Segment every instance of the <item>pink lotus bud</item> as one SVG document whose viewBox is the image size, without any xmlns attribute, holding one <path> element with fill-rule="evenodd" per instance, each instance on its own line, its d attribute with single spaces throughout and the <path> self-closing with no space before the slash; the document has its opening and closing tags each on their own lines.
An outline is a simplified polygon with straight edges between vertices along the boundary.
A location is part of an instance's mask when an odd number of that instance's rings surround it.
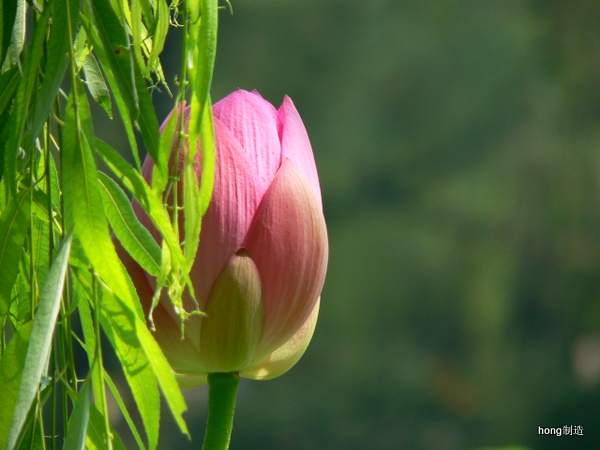
<svg viewBox="0 0 600 450">
<path fill-rule="evenodd" d="M 267 379 L 281 375 L 292 367 L 304 352 L 312 336 L 318 313 L 319 299 L 324 280 L 328 253 L 327 232 L 322 210 L 319 181 L 310 143 L 303 123 L 291 99 L 286 96 L 278 111 L 257 93 L 238 90 L 214 105 L 217 157 L 213 198 L 203 221 L 199 252 L 190 274 L 200 309 L 208 314 L 204 317 L 193 316 L 185 322 L 185 340 L 181 340 L 179 319 L 167 299 L 163 299 L 154 312 L 157 339 L 185 387 L 201 384 L 209 372 L 237 372 L 246 378 Z M 130 273 L 145 303 L 150 303 L 153 281 L 129 260 Z M 143 167 L 147 178 L 151 173 L 152 162 L 148 157 Z M 139 219 L 150 228 L 148 219 L 141 214 Z M 201 164 L 201 150 L 196 161 Z M 193 303 L 187 302 L 188 311 Z"/>
</svg>

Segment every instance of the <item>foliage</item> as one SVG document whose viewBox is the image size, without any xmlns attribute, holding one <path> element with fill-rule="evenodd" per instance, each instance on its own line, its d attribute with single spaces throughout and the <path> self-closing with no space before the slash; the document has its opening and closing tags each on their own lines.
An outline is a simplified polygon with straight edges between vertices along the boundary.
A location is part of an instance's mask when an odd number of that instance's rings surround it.
<svg viewBox="0 0 600 450">
<path fill-rule="evenodd" d="M 169 364 L 146 325 L 152 323 L 151 305 L 142 305 L 117 252 L 126 252 L 153 275 L 160 275 L 155 297 L 167 294 L 182 318 L 188 317 L 181 299 L 186 288 L 194 295 L 188 274 L 199 244 L 198 240 L 180 241 L 177 210 L 184 209 L 186 236 L 200 236 L 201 219 L 210 201 L 215 158 L 209 93 L 215 57 L 218 1 L 116 0 L 23 0 L 1 3 L 0 46 L 0 342 L 0 448 L 56 448 L 64 440 L 65 448 L 125 448 L 109 422 L 107 386 L 115 399 L 139 448 L 156 448 L 159 435 L 160 390 L 181 433 L 189 433 L 182 416 L 187 407 Z M 183 29 L 181 70 L 174 105 L 189 101 L 192 106 L 190 130 L 183 130 L 183 121 L 172 121 L 161 136 L 151 94 L 158 89 L 169 91 L 160 59 L 170 27 Z M 119 122 L 127 136 L 130 153 L 123 156 L 96 135 L 89 99 L 97 103 L 114 122 Z M 120 362 L 141 419 L 143 434 L 127 409 L 122 390 L 117 388 L 106 368 L 102 338 L 106 335 Z M 196 144 L 185 150 L 188 156 L 181 172 L 170 161 L 174 138 L 184 137 L 187 132 L 192 143 L 200 140 L 204 150 L 201 186 L 190 176 Z M 160 247 L 133 215 L 129 198 L 133 198 L 153 220 L 161 236 Z M 146 150 L 156 164 L 152 186 L 141 175 L 141 151 Z M 177 200 L 177 183 L 186 178 L 185 198 Z M 87 367 L 76 361 L 76 354 L 87 354 Z"/>
<path fill-rule="evenodd" d="M 600 118 L 600 6 L 599 2 L 546 0 L 489 2 L 418 0 L 292 0 L 277 3 L 257 0 L 235 2 L 235 16 L 222 16 L 219 52 L 213 87 L 215 97 L 237 87 L 257 90 L 273 101 L 285 93 L 293 97 L 309 131 L 318 166 L 331 245 L 331 255 L 316 333 L 304 358 L 285 378 L 266 383 L 243 384 L 232 448 L 331 449 L 470 449 L 482 447 L 520 445 L 530 448 L 599 448 L 600 373 L 597 365 L 600 324 L 600 185 L 599 181 Z M 538 427 L 572 425 L 583 425 L 584 436 L 539 436 Z"/>
</svg>

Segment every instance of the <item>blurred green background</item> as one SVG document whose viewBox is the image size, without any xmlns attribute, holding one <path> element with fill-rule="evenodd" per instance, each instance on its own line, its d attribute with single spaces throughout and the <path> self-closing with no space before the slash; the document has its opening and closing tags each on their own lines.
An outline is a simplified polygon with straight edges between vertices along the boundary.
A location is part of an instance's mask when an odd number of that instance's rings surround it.
<svg viewBox="0 0 600 450">
<path fill-rule="evenodd" d="M 589 0 L 487 1 L 362 0 L 234 0 L 234 16 L 222 11 L 213 100 L 218 100 L 236 88 L 255 89 L 278 106 L 285 93 L 294 99 L 310 134 L 319 169 L 330 236 L 330 260 L 319 323 L 311 346 L 299 364 L 285 376 L 268 382 L 242 381 L 231 449 L 470 449 L 516 445 L 533 449 L 600 448 L 600 30 L 600 4 Z M 206 387 L 187 392 L 190 409 L 187 417 L 195 442 L 180 437 L 165 410 L 161 448 L 200 448 L 206 412 Z M 559 427 L 582 425 L 585 436 L 538 436 L 538 427 Z M 176 31 L 163 59 L 171 81 L 179 66 Z M 166 96 L 155 97 L 162 119 L 173 102 Z"/>
</svg>

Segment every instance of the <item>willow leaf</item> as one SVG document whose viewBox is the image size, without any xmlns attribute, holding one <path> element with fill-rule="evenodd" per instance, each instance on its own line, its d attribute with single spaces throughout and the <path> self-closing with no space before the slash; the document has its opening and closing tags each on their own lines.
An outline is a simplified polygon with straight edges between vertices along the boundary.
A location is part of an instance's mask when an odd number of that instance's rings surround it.
<svg viewBox="0 0 600 450">
<path fill-rule="evenodd" d="M 105 370 L 104 375 L 104 379 L 112 394 L 125 420 L 128 425 L 131 432 L 139 448 L 143 450 L 145 447 L 139 432 L 133 420 L 125 403 L 121 397 L 120 393 L 116 386 L 109 375 Z"/>
<path fill-rule="evenodd" d="M 166 0 L 157 0 L 155 3 L 155 15 L 156 19 L 154 23 L 154 27 L 150 30 L 152 34 L 152 48 L 148 60 L 148 66 L 149 70 L 154 70 L 162 74 L 159 57 L 164 48 L 167 35 L 169 29 L 170 13 L 168 5 Z M 164 76 L 159 78 L 162 80 Z"/>
<path fill-rule="evenodd" d="M 18 71 L 17 67 L 13 67 L 8 71 L 1 75 L 0 76 L 0 113 L 1 115 L 10 104 L 17 86 L 20 80 L 20 75 Z"/>
<path fill-rule="evenodd" d="M 105 383 L 110 389 L 140 449 L 145 448 L 138 431 L 130 417 L 129 412 L 124 405 L 119 393 L 109 375 L 104 369 L 97 359 L 97 344 L 98 340 L 88 301 L 93 296 L 92 287 L 92 275 L 87 271 L 77 271 L 74 278 L 73 291 L 78 300 L 78 308 L 85 342 L 79 342 L 88 356 L 88 363 L 91 368 L 90 373 L 94 397 L 96 401 L 97 413 L 102 417 L 108 413 L 105 408 L 106 406 L 101 399 L 106 398 L 105 389 Z M 90 418 L 90 427 L 88 431 L 88 447 L 102 449 L 107 447 L 108 438 L 104 420 L 96 423 Z"/>
<path fill-rule="evenodd" d="M 97 61 L 93 54 L 89 53 L 85 58 L 83 62 L 83 70 L 87 86 L 90 93 L 94 99 L 107 113 L 110 118 L 113 119 L 112 110 L 112 106 L 109 91 Z"/>
<path fill-rule="evenodd" d="M 128 37 L 117 16 L 107 0 L 96 0 L 91 3 L 94 14 L 94 21 L 97 27 L 101 44 L 94 42 L 94 46 L 99 56 L 105 72 L 108 76 L 107 70 L 112 70 L 117 86 L 129 110 L 129 115 L 139 128 L 146 148 L 153 158 L 156 158 L 159 138 L 158 123 L 147 87 L 142 76 L 142 71 L 132 54 Z M 89 37 L 94 37 L 93 33 L 86 29 Z"/>
<path fill-rule="evenodd" d="M 121 346 L 121 341 L 117 341 L 116 337 L 140 342 L 147 359 L 141 363 L 140 368 L 147 364 L 158 380 L 173 414 L 182 431 L 187 432 L 182 416 L 185 409 L 185 403 L 169 365 L 146 326 L 137 294 L 123 266 L 118 258 L 106 224 L 96 169 L 88 139 L 92 139 L 89 127 L 89 109 L 84 93 L 80 90 L 76 101 L 73 92 L 69 98 L 63 138 L 65 220 L 69 229 L 74 229 L 86 256 L 103 281 L 108 284 L 113 294 L 103 297 L 102 307 L 103 327 L 107 333 L 113 333 L 115 346 Z M 137 364 L 139 361 L 127 362 L 128 354 L 122 354 L 127 364 Z M 106 327 L 106 322 L 117 327 L 111 330 Z"/>
<path fill-rule="evenodd" d="M 160 269 L 161 250 L 155 240 L 150 233 L 139 221 L 134 211 L 128 198 L 115 181 L 100 171 L 99 174 L 105 209 L 108 219 L 115 234 L 123 246 L 142 268 L 151 275 L 157 276 Z"/>
<path fill-rule="evenodd" d="M 113 52 L 105 48 L 97 29 L 86 15 L 82 14 L 80 17 L 81 23 L 85 30 L 88 38 L 92 44 L 101 66 L 103 67 L 109 86 L 110 86 L 122 120 L 137 168 L 141 166 L 138 147 L 133 126 L 134 119 L 131 110 L 136 118 L 138 113 L 137 99 L 137 95 L 133 96 L 127 79 L 123 80 L 126 74 L 113 71 L 112 65 L 115 64 Z"/>
<path fill-rule="evenodd" d="M 184 171 L 184 175 L 190 183 L 186 185 L 184 193 L 184 209 L 186 230 L 185 254 L 189 268 L 195 257 L 198 248 L 201 225 L 201 218 L 207 209 L 210 202 L 214 183 L 215 158 L 215 148 L 213 124 L 209 92 L 215 63 L 218 22 L 218 0 L 201 0 L 200 4 L 192 1 L 189 6 L 192 19 L 188 39 L 191 46 L 191 51 L 188 56 L 189 79 L 192 90 L 189 126 L 189 138 L 190 144 Z M 202 150 L 201 187 L 190 178 L 188 167 L 194 163 L 198 137 L 201 141 Z M 193 20 L 201 13 L 201 21 Z"/>
<path fill-rule="evenodd" d="M 34 266 L 36 269 L 33 274 L 34 280 L 32 280 L 36 286 L 41 286 L 44 284 L 50 265 L 50 245 L 49 247 L 50 235 L 49 226 L 47 222 L 37 218 L 32 219 L 32 231 L 31 229 L 32 241 L 31 250 Z"/>
<path fill-rule="evenodd" d="M 13 16 L 13 22 L 9 39 L 9 43 L 2 66 L 2 71 L 8 70 L 12 64 L 19 65 L 19 58 L 23 49 L 25 42 L 26 16 L 26 0 L 16 0 L 15 16 Z M 9 4 L 13 2 L 5 2 Z"/>
<path fill-rule="evenodd" d="M 17 1 L 7 1 L 9 2 L 1 1 L 0 6 L 0 68 L 4 60 L 10 44 L 12 32 L 16 16 L 17 8 Z"/>
<path fill-rule="evenodd" d="M 130 47 L 130 43 L 127 35 L 120 21 L 108 0 L 95 0 L 90 3 L 93 13 L 94 21 L 101 43 L 94 42 L 94 48 L 98 51 L 101 49 L 106 56 L 111 69 L 114 73 L 120 92 L 124 97 L 133 119 L 136 119 L 138 114 L 138 98 L 134 80 L 133 63 Z M 90 39 L 94 34 L 86 30 Z"/>
<path fill-rule="evenodd" d="M 134 288 L 116 253 L 114 245 L 111 239 L 102 203 L 102 198 L 90 142 L 94 142 L 89 107 L 85 93 L 78 84 L 78 94 L 74 94 L 75 89 L 72 90 L 67 106 L 65 125 L 63 133 L 63 190 L 66 228 L 75 232 L 75 236 L 87 259 L 105 282 L 109 283 L 112 290 L 138 312 L 141 318 L 143 314 Z"/>
<path fill-rule="evenodd" d="M 6 448 L 8 438 L 8 434 L 18 395 L 20 382 L 31 331 L 32 322 L 30 321 L 17 328 L 16 332 L 13 336 L 5 350 L 0 361 L 0 389 L 2 393 L 0 396 L 0 448 Z"/>
<path fill-rule="evenodd" d="M 89 419 L 86 442 L 86 448 L 89 450 L 106 450 L 106 443 L 110 438 L 112 441 L 112 446 L 113 450 L 127 450 L 120 438 L 118 433 L 111 429 L 111 434 L 107 437 L 105 427 L 106 419 L 102 413 L 92 404 L 89 410 Z M 69 449 L 66 446 L 65 449 Z"/>
<path fill-rule="evenodd" d="M 171 224 L 170 218 L 160 199 L 148 185 L 144 179 L 119 153 L 107 144 L 97 138 L 96 143 L 96 148 L 103 157 L 115 174 L 130 191 L 142 206 L 147 216 L 151 219 L 153 224 L 159 232 L 166 243 L 171 253 L 171 258 L 178 267 L 186 267 L 185 257 L 180 247 L 175 233 Z M 191 295 L 194 295 L 193 287 L 188 274 L 184 271 L 183 275 L 185 283 L 189 286 Z"/>
<path fill-rule="evenodd" d="M 70 36 L 70 24 L 75 23 L 79 12 L 79 0 L 56 0 L 52 6 L 52 23 L 46 47 L 45 63 L 41 85 L 36 95 L 35 106 L 32 123 L 25 140 L 25 148 L 30 148 L 38 135 L 44 123 L 50 114 L 59 88 L 63 80 L 69 60 L 67 56 L 71 45 Z"/>
<path fill-rule="evenodd" d="M 77 393 L 73 409 L 68 424 L 64 445 L 64 449 L 75 450 L 83 450 L 85 446 L 86 437 L 89 419 L 89 413 L 91 404 L 90 387 L 90 383 L 84 383 L 83 387 L 80 392 Z"/>
<path fill-rule="evenodd" d="M 25 358 L 17 399 L 7 441 L 7 449 L 12 450 L 16 442 L 29 410 L 37 394 L 42 376 L 48 361 L 56 321 L 60 307 L 60 303 L 70 254 L 71 242 L 71 234 L 64 238 L 57 255 L 52 264 L 42 291 L 37 310 L 34 317 L 29 344 Z"/>
<path fill-rule="evenodd" d="M 43 53 L 47 30 L 50 19 L 50 14 L 54 0 L 49 0 L 37 22 L 33 32 L 31 43 L 28 49 L 23 68 L 23 75 L 18 86 L 14 103 L 15 107 L 8 124 L 10 133 L 7 144 L 4 149 L 4 174 L 8 182 L 9 189 L 13 195 L 16 194 L 17 166 L 17 156 L 21 147 L 26 122 L 31 98 L 33 94 L 40 61 Z"/>
<path fill-rule="evenodd" d="M 125 313 L 122 303 L 106 292 L 102 298 L 102 311 L 101 322 L 104 330 L 117 354 L 141 416 L 148 439 L 148 446 L 153 449 L 157 447 L 160 418 L 160 399 L 156 377 L 153 372 L 153 368 L 139 338 L 140 330 L 135 328 L 141 326 L 145 328 L 144 324 L 137 321 L 134 315 L 129 312 Z"/>
<path fill-rule="evenodd" d="M 19 270 L 19 263 L 20 257 L 27 234 L 31 204 L 30 191 L 22 191 L 18 196 L 12 198 L 0 216 L 0 318 L 4 317 L 9 307 L 11 299 L 11 292 Z"/>
</svg>

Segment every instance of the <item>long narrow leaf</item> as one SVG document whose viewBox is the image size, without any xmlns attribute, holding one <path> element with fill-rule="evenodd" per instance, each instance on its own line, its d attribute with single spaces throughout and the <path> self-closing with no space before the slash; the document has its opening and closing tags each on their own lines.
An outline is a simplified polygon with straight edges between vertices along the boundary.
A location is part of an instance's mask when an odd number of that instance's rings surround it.
<svg viewBox="0 0 600 450">
<path fill-rule="evenodd" d="M 12 17 L 14 21 L 12 27 L 9 41 L 10 43 L 6 53 L 6 57 L 2 65 L 2 71 L 7 70 L 11 65 L 19 63 L 19 57 L 23 49 L 25 41 L 26 17 L 26 4 L 25 0 L 16 0 L 16 7 L 15 16 Z"/>
<path fill-rule="evenodd" d="M 89 413 L 91 404 L 90 391 L 90 383 L 85 383 L 81 391 L 77 394 L 73 409 L 68 423 L 67 432 L 65 438 L 64 448 L 70 450 L 83 450 L 85 445 L 87 431 L 89 418 Z"/>
<path fill-rule="evenodd" d="M 125 312 L 120 302 L 116 301 L 112 295 L 105 293 L 102 299 L 103 310 L 102 321 L 103 330 L 108 337 L 117 354 L 141 416 L 148 439 L 148 446 L 152 449 L 157 447 L 160 418 L 160 400 L 156 377 L 153 372 L 153 368 L 143 347 L 140 338 L 141 333 L 140 324 L 133 314 Z"/>
<path fill-rule="evenodd" d="M 7 449 L 12 450 L 16 442 L 28 412 L 38 391 L 41 379 L 49 358 L 52 338 L 60 306 L 60 302 L 64 285 L 70 252 L 72 236 L 68 235 L 64 240 L 55 259 L 52 264 L 42 291 L 38 307 L 33 322 L 30 341 L 25 358 L 24 366 L 16 404 L 7 440 Z"/>
<path fill-rule="evenodd" d="M 156 159 L 159 139 L 158 124 L 150 96 L 142 76 L 142 72 L 131 52 L 127 35 L 108 0 L 95 0 L 92 4 L 92 9 L 94 13 L 94 19 L 102 45 L 94 41 L 94 46 L 108 76 L 107 70 L 111 71 L 117 84 L 117 88 L 124 99 L 128 109 L 130 117 L 137 123 L 148 152 Z M 95 40 L 95 33 L 87 33 L 91 38 Z M 115 86 L 112 93 L 116 91 Z"/>
<path fill-rule="evenodd" d="M 76 101 L 74 93 L 69 97 L 63 142 L 65 219 L 68 229 L 75 229 L 76 236 L 87 258 L 104 282 L 108 284 L 115 295 L 106 295 L 116 300 L 112 304 L 118 306 L 104 320 L 116 320 L 127 313 L 129 323 L 134 323 L 135 327 L 123 325 L 126 338 L 134 339 L 138 336 L 143 336 L 140 340 L 145 347 L 158 350 L 152 352 L 152 357 L 148 356 L 151 368 L 159 382 L 174 416 L 182 431 L 186 431 L 185 424 L 181 416 L 185 409 L 185 403 L 178 389 L 176 380 L 165 358 L 147 329 L 137 294 L 123 266 L 117 256 L 109 233 L 103 208 L 96 168 L 88 141 L 91 137 L 89 111 L 85 94 L 81 92 Z M 103 306 L 108 308 L 111 304 L 103 300 Z M 178 396 L 173 391 L 173 386 L 179 392 Z M 66 174 L 78 174 L 70 177 Z M 133 329 L 134 335 L 128 335 Z"/>
<path fill-rule="evenodd" d="M 113 450 L 126 450 L 126 448 L 122 442 L 118 434 L 111 428 L 110 432 L 111 436 L 106 436 L 105 428 L 104 424 L 106 419 L 98 409 L 92 404 L 89 411 L 89 420 L 87 432 L 86 447 L 89 450 L 105 450 L 106 448 L 105 443 L 110 439 L 112 439 L 112 446 Z M 68 450 L 67 447 L 64 449 Z"/>
<path fill-rule="evenodd" d="M 4 172 L 10 192 L 14 195 L 16 191 L 17 169 L 17 156 L 21 147 L 28 110 L 35 85 L 35 81 L 38 74 L 38 68 L 42 55 L 52 8 L 54 0 L 49 0 L 42 14 L 37 22 L 34 30 L 31 44 L 28 49 L 26 60 L 23 69 L 23 76 L 20 81 L 17 91 L 14 111 L 10 117 L 9 126 L 10 135 L 6 146 L 4 150 L 4 161 L 5 167 Z"/>
<path fill-rule="evenodd" d="M 115 234 L 123 246 L 142 268 L 152 275 L 157 276 L 160 269 L 161 250 L 155 240 L 145 227 L 140 223 L 133 209 L 129 200 L 118 184 L 105 174 L 101 172 L 99 173 L 105 209 L 108 219 Z"/>
<path fill-rule="evenodd" d="M 0 76 L 0 114 L 4 112 L 8 105 L 9 105 L 20 79 L 18 68 L 14 67 Z"/>
<path fill-rule="evenodd" d="M 4 60 L 9 47 L 17 10 L 17 1 L 7 1 L 9 2 L 1 1 L 0 6 L 0 68 Z"/>
<path fill-rule="evenodd" d="M 89 53 L 83 61 L 83 69 L 86 81 L 86 84 L 90 93 L 96 102 L 107 112 L 108 116 L 112 119 L 112 103 L 111 103 L 109 91 L 96 59 L 93 54 Z"/>
<path fill-rule="evenodd" d="M 17 198 L 13 197 L 0 216 L 0 319 L 5 316 L 9 308 L 11 297 L 11 292 L 18 273 L 20 257 L 27 234 L 31 206 L 30 197 L 30 192 L 26 191 L 22 191 Z"/>
<path fill-rule="evenodd" d="M 115 400 L 125 420 L 128 425 L 131 432 L 139 448 L 143 450 L 145 447 L 141 437 L 125 403 L 121 397 L 120 393 L 116 386 L 112 380 L 109 374 L 105 370 L 104 375 L 105 381 Z"/>
<path fill-rule="evenodd" d="M 90 112 L 86 96 L 80 84 L 77 97 L 72 93 L 69 98 L 63 137 L 63 186 L 65 217 L 65 224 L 68 230 L 74 230 L 76 241 L 83 251 L 87 259 L 105 282 L 109 283 L 114 292 L 136 310 L 142 318 L 143 313 L 133 285 L 119 260 L 109 233 L 108 226 L 102 204 L 102 200 L 95 162 L 89 143 L 93 142 Z"/>
<path fill-rule="evenodd" d="M 10 426 L 16 403 L 25 359 L 26 351 L 29 344 L 32 322 L 28 322 L 18 328 L 4 352 L 0 361 L 0 392 L 3 392 L 0 396 L 0 448 L 6 448 Z"/>
<path fill-rule="evenodd" d="M 55 100 L 56 94 L 63 80 L 69 60 L 65 56 L 69 51 L 71 45 L 70 38 L 70 24 L 75 23 L 79 12 L 79 0 L 56 0 L 52 6 L 52 23 L 49 38 L 46 45 L 47 49 L 45 58 L 44 75 L 35 100 L 35 109 L 32 123 L 25 140 L 25 148 L 30 148 L 50 113 Z"/>
<path fill-rule="evenodd" d="M 112 341 L 116 342 L 120 341 L 117 346 L 118 353 L 126 348 L 131 354 L 123 361 L 126 374 L 131 369 L 142 371 L 147 367 L 153 371 L 169 407 L 182 433 L 188 434 L 188 430 L 182 415 L 187 408 L 185 402 L 171 368 L 165 356 L 143 321 L 123 302 L 108 293 L 104 294 L 102 304 L 103 308 L 102 321 L 103 328 Z M 142 390 L 138 395 L 145 395 L 145 387 L 139 386 Z M 142 378 L 134 382 L 142 382 Z M 135 375 L 134 371 L 129 375 Z"/>
<path fill-rule="evenodd" d="M 132 193 L 144 209 L 145 212 L 152 221 L 166 243 L 171 254 L 171 258 L 180 267 L 186 267 L 185 258 L 171 224 L 169 216 L 160 199 L 148 185 L 140 174 L 129 164 L 124 159 L 119 153 L 107 144 L 97 138 L 96 143 L 96 149 L 105 159 L 115 174 Z M 193 287 L 188 274 L 184 271 L 183 275 L 185 283 L 189 286 L 192 297 L 194 294 Z"/>
</svg>

